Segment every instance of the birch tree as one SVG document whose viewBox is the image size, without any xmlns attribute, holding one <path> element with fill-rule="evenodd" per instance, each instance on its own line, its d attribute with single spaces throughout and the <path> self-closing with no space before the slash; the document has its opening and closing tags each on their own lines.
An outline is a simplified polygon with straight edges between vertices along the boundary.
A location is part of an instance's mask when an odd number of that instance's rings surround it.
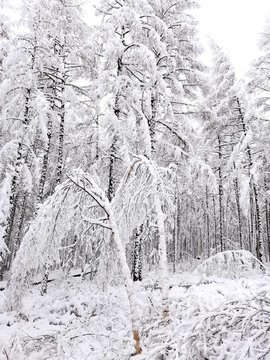
<svg viewBox="0 0 270 360">
<path fill-rule="evenodd" d="M 195 2 L 175 3 L 168 1 L 164 3 L 147 1 L 133 2 L 114 2 L 102 1 L 97 7 L 99 12 L 103 17 L 102 24 L 96 34 L 96 40 L 100 45 L 101 66 L 99 70 L 100 74 L 93 84 L 93 92 L 97 98 L 104 98 L 104 106 L 100 118 L 106 141 L 107 161 L 100 165 L 105 167 L 108 174 L 108 197 L 112 201 L 124 167 L 130 162 L 130 153 L 137 153 L 145 155 L 149 159 L 154 159 L 159 164 L 167 166 L 172 162 L 183 163 L 183 149 L 187 150 L 193 130 L 192 123 L 189 119 L 197 113 L 195 102 L 196 93 L 201 86 L 201 73 L 202 67 L 196 59 L 201 50 L 196 33 L 196 23 L 193 17 L 186 12 L 197 4 Z M 141 248 L 139 232 L 136 228 L 137 237 L 132 234 L 137 248 Z"/>
<path fill-rule="evenodd" d="M 78 216 L 82 218 L 87 207 L 93 208 L 98 207 L 101 218 L 88 218 L 88 223 L 110 230 L 116 247 L 116 253 L 118 257 L 130 305 L 133 336 L 135 343 L 136 355 L 141 352 L 139 340 L 138 316 L 136 306 L 136 301 L 130 271 L 126 260 L 125 251 L 118 228 L 117 220 L 114 214 L 113 208 L 103 192 L 88 174 L 79 173 L 58 187 L 53 196 L 49 198 L 41 207 L 35 220 L 30 227 L 26 234 L 16 258 L 13 264 L 10 289 L 9 287 L 8 307 L 12 309 L 19 306 L 23 291 L 30 283 L 34 276 L 42 267 L 44 263 L 54 267 L 61 264 L 61 245 L 69 230 L 75 225 L 74 219 L 78 220 Z M 74 198 L 83 196 L 85 198 L 85 208 L 74 206 Z M 38 239 L 42 235 L 42 242 Z"/>
<path fill-rule="evenodd" d="M 175 210 L 174 195 L 175 195 L 176 173 L 174 167 L 168 168 L 159 167 L 155 162 L 142 156 L 137 156 L 132 165 L 124 177 L 120 185 L 112 205 L 117 209 L 120 228 L 123 234 L 132 234 L 132 231 L 142 224 L 147 219 L 156 223 L 158 231 L 158 238 L 159 261 L 162 295 L 162 314 L 165 327 L 169 321 L 169 305 L 168 301 L 169 285 L 167 257 L 168 226 L 173 223 Z"/>
</svg>

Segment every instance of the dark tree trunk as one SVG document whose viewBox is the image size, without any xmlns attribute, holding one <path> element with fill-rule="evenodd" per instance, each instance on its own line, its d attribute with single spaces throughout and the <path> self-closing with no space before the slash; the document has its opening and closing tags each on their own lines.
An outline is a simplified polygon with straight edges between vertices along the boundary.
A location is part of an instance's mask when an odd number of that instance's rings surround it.
<svg viewBox="0 0 270 360">
<path fill-rule="evenodd" d="M 30 107 L 29 106 L 31 91 L 30 89 L 26 89 L 24 113 L 22 133 L 18 143 L 16 160 L 14 173 L 12 178 L 11 187 L 11 194 L 9 199 L 10 207 L 4 234 L 3 239 L 10 251 L 6 259 L 4 268 L 9 269 L 12 260 L 13 254 L 14 245 L 12 237 L 12 233 L 17 233 L 15 228 L 16 222 L 15 218 L 17 214 L 17 201 L 19 197 L 19 188 L 20 186 L 19 181 L 21 177 L 21 172 L 25 163 L 27 158 L 28 150 L 25 145 L 24 142 L 28 134 L 28 129 L 30 121 L 29 116 Z M 24 209 L 21 210 L 24 211 Z"/>
<path fill-rule="evenodd" d="M 268 254 L 268 261 L 270 261 L 270 235 L 269 230 L 270 232 L 269 219 L 269 203 L 267 199 L 265 199 L 265 214 L 266 226 L 267 238 Z"/>
<path fill-rule="evenodd" d="M 218 247 L 218 243 L 217 239 L 218 235 L 218 227 L 217 222 L 218 220 L 216 212 L 216 206 L 215 199 L 214 195 L 212 199 L 213 201 L 213 209 L 214 225 L 214 245 L 216 250 L 216 254 L 218 252 L 217 247 Z"/>
<path fill-rule="evenodd" d="M 48 283 L 49 273 L 49 268 L 46 264 L 44 267 L 44 274 L 42 280 L 41 288 L 40 292 L 41 296 L 45 295 L 47 292 Z"/>
<path fill-rule="evenodd" d="M 236 202 L 238 221 L 238 227 L 239 241 L 239 245 L 241 250 L 243 249 L 243 245 L 242 230 L 242 219 L 240 202 L 240 198 L 238 180 L 236 176 L 234 180 L 234 185 Z"/>
<path fill-rule="evenodd" d="M 255 229 L 256 231 L 255 242 L 256 240 L 255 247 L 256 255 L 259 260 L 262 261 L 264 260 L 263 236 L 262 227 L 262 221 L 261 212 L 259 204 L 259 198 L 257 185 L 254 180 L 253 176 L 251 172 L 253 164 L 253 160 L 250 147 L 248 143 L 247 148 L 248 162 L 248 168 L 250 180 L 250 193 L 252 198 L 252 192 L 253 190 L 255 216 L 253 216 L 253 208 L 252 210 L 253 199 L 250 204 L 251 222 L 251 236 L 253 238 L 252 233 L 254 229 L 253 222 L 254 217 L 256 221 L 256 225 Z M 244 119 L 240 102 L 238 98 L 236 98 L 237 108 L 243 131 L 244 135 L 247 135 L 247 131 L 246 126 Z"/>
<path fill-rule="evenodd" d="M 175 213 L 174 220 L 173 239 L 173 247 L 172 251 L 173 259 L 173 273 L 177 272 L 176 271 L 176 266 L 178 259 L 178 247 L 179 227 L 179 223 L 180 219 L 179 212 L 180 202 L 179 204 L 178 189 L 176 185 L 175 198 Z"/>
<path fill-rule="evenodd" d="M 109 170 L 109 175 L 108 194 L 108 199 L 111 203 L 112 200 L 115 195 L 116 189 L 116 168 L 115 164 L 116 162 L 116 150 L 117 138 L 118 137 L 114 136 L 112 142 L 110 150 Z"/>
<path fill-rule="evenodd" d="M 117 176 L 116 177 L 117 172 L 116 167 L 116 156 L 118 139 L 118 135 L 115 133 L 113 136 L 112 143 L 110 149 L 109 170 L 109 175 L 108 194 L 108 198 L 110 202 L 111 202 L 114 196 L 115 197 Z M 119 121 L 120 115 L 120 106 L 119 102 L 120 98 L 120 94 L 119 91 L 116 95 L 115 100 L 115 104 L 114 113 L 117 119 L 117 121 Z M 120 57 L 117 62 L 117 76 L 121 76 L 123 69 L 122 58 Z"/>
<path fill-rule="evenodd" d="M 149 131 L 151 140 L 151 150 L 154 151 L 155 151 L 155 129 L 157 110 L 157 96 L 155 86 L 151 91 L 151 116 L 148 120 Z"/>
<path fill-rule="evenodd" d="M 44 193 L 44 188 L 46 180 L 48 167 L 48 162 L 49 154 L 51 146 L 52 126 L 52 122 L 49 114 L 49 118 L 47 126 L 47 132 L 48 142 L 47 147 L 45 153 L 43 157 L 43 161 L 42 166 L 40 179 L 39 184 L 37 202 L 40 203 L 41 203 L 43 199 Z"/>
<path fill-rule="evenodd" d="M 15 217 L 17 218 L 16 223 L 16 227 L 15 225 L 14 230 L 12 233 L 13 240 L 12 249 L 10 249 L 9 263 L 7 268 L 11 268 L 10 267 L 13 261 L 20 246 L 20 244 L 23 234 L 23 230 L 26 212 L 26 211 L 28 196 L 29 195 L 27 191 L 23 191 L 18 194 L 16 204 L 17 202 L 18 215 Z"/>
<path fill-rule="evenodd" d="M 63 166 L 64 145 L 64 138 L 65 114 L 65 106 L 64 102 L 62 102 L 61 107 L 60 117 L 59 136 L 58 155 L 57 167 L 56 172 L 56 186 L 60 184 L 62 178 Z"/>
<path fill-rule="evenodd" d="M 256 221 L 257 227 L 256 225 L 257 230 L 256 245 L 256 254 L 258 259 L 262 262 L 264 262 L 264 252 L 263 243 L 262 224 L 261 213 L 259 205 L 258 192 L 257 187 L 254 183 L 253 185 L 254 197 L 255 202 L 256 216 Z"/>
<path fill-rule="evenodd" d="M 134 241 L 133 260 L 133 272 L 132 270 L 133 276 L 133 281 L 141 281 L 142 279 L 142 241 L 143 225 L 142 225 L 136 229 L 135 234 Z"/>
<path fill-rule="evenodd" d="M 222 163 L 222 148 L 220 136 L 219 134 L 218 139 L 218 144 L 219 164 L 218 170 L 219 182 L 219 187 L 218 185 L 219 193 L 219 236 L 220 250 L 221 252 L 225 250 L 224 237 L 224 211 L 223 196 L 223 192 Z"/>
</svg>

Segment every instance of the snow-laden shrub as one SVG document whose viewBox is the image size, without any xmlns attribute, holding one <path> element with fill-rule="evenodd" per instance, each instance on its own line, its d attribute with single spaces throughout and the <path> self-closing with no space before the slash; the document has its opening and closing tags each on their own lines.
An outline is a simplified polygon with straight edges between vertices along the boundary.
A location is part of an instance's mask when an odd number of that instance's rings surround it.
<svg viewBox="0 0 270 360">
<path fill-rule="evenodd" d="M 270 359 L 270 297 L 265 294 L 261 294 L 250 298 L 245 301 L 236 301 L 230 302 L 215 310 L 208 313 L 197 322 L 190 331 L 182 348 L 183 354 L 180 359 L 182 360 L 215 359 L 224 360 L 228 359 L 232 360 L 265 359 Z"/>
<path fill-rule="evenodd" d="M 248 251 L 242 250 L 233 251 L 229 250 L 227 251 L 221 252 L 207 259 L 202 263 L 195 269 L 194 274 L 210 276 L 214 275 L 219 277 L 234 278 L 239 277 L 253 273 L 255 269 L 255 271 L 261 271 L 266 272 L 266 269 L 263 264 Z"/>
<path fill-rule="evenodd" d="M 129 354 L 134 354 L 134 348 L 130 318 L 130 313 L 128 300 L 124 286 L 112 287 L 108 285 L 106 291 L 101 291 L 99 285 L 73 277 L 64 280 L 51 282 L 47 295 L 40 296 L 39 287 L 34 286 L 23 300 L 22 312 L 2 312 L 2 305 L 4 300 L 0 301 L 0 360 L 33 360 L 57 359 L 62 360 L 84 360 L 88 359 L 99 360 L 111 360 L 116 359 L 123 360 L 132 359 Z"/>
</svg>

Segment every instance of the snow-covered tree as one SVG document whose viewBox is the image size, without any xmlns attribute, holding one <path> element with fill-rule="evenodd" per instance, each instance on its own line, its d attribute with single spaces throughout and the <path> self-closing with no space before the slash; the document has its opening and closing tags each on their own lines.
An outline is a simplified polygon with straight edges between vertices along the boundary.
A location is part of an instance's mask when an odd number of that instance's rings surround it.
<svg viewBox="0 0 270 360">
<path fill-rule="evenodd" d="M 33 221 L 24 237 L 12 267 L 11 283 L 8 298 L 8 306 L 12 308 L 19 306 L 25 289 L 31 284 L 35 275 L 41 272 L 45 263 L 48 268 L 54 269 L 59 266 L 67 267 L 70 261 L 74 267 L 83 258 L 91 264 L 101 252 L 101 247 L 109 246 L 111 237 L 117 249 L 113 256 L 118 258 L 127 291 L 130 304 L 133 333 L 136 344 L 136 353 L 140 352 L 138 332 L 138 319 L 134 295 L 133 284 L 125 253 L 125 246 L 134 230 L 143 224 L 148 219 L 156 224 L 159 240 L 159 261 L 162 295 L 162 315 L 165 326 L 169 320 L 169 300 L 168 295 L 169 287 L 166 244 L 168 236 L 167 229 L 174 210 L 175 178 L 175 168 L 168 169 L 159 167 L 153 162 L 142 156 L 137 156 L 128 169 L 112 202 L 108 200 L 101 188 L 95 183 L 94 178 L 98 179 L 94 172 L 92 176 L 83 172 L 79 171 L 56 189 L 55 193 L 42 204 L 36 217 Z M 111 263 L 114 258 L 106 258 L 107 262 Z"/>
<path fill-rule="evenodd" d="M 268 243 L 267 248 L 269 252 L 269 194 L 268 180 L 269 166 L 269 150 L 267 146 L 269 135 L 269 89 L 269 32 L 269 18 L 267 18 L 265 23 L 264 30 L 260 35 L 259 42 L 258 44 L 262 54 L 259 58 L 254 61 L 248 74 L 249 80 L 247 88 L 249 95 L 249 100 L 252 106 L 252 111 L 249 111 L 248 118 L 251 125 L 254 146 L 251 148 L 253 168 L 255 172 L 255 179 L 257 183 L 257 190 L 258 196 L 263 195 L 261 200 L 259 202 L 263 203 L 261 214 L 262 232 L 266 232 L 266 238 Z M 256 155 L 254 158 L 254 152 Z"/>
<path fill-rule="evenodd" d="M 258 259 L 262 262 L 264 254 L 261 214 L 261 207 L 258 192 L 259 187 L 257 177 L 253 175 L 256 167 L 255 158 L 252 153 L 251 144 L 252 139 L 247 110 L 248 102 L 244 98 L 240 89 L 235 80 L 235 74 L 228 57 L 216 44 L 212 43 L 213 55 L 213 66 L 210 76 L 212 89 L 208 97 L 209 121 L 206 137 L 212 142 L 212 156 L 207 156 L 209 164 L 217 174 L 219 185 L 219 199 L 218 203 L 219 213 L 219 239 L 221 251 L 226 247 L 247 248 L 257 254 Z M 246 182 L 248 182 L 248 193 L 246 193 Z M 245 228 L 246 236 L 242 236 Z M 213 156 L 216 151 L 218 156 Z M 244 197 L 247 202 L 242 202 Z"/>
<path fill-rule="evenodd" d="M 4 142 L 2 149 L 2 156 L 4 160 L 1 167 L 2 178 L 10 178 L 9 213 L 6 220 L 4 240 L 11 251 L 10 263 L 19 245 L 19 241 L 24 227 L 24 217 L 30 217 L 25 208 L 33 207 L 33 196 L 37 179 L 37 162 L 35 153 L 33 147 L 36 131 L 42 127 L 43 117 L 43 110 L 46 105 L 46 101 L 43 95 L 38 88 L 38 81 L 36 72 L 37 54 L 34 46 L 25 39 L 17 36 L 15 39 L 10 39 L 12 47 L 2 64 L 4 71 L 4 78 L 1 84 L 2 98 L 1 123 Z M 7 177 L 10 172 L 11 176 Z"/>
<path fill-rule="evenodd" d="M 47 136 L 46 142 L 41 138 L 45 147 L 45 153 L 43 150 L 43 157 L 39 187 L 39 199 L 40 201 L 47 192 L 52 192 L 54 187 L 61 182 L 63 174 L 64 165 L 67 155 L 66 143 L 68 138 L 68 133 L 65 132 L 65 128 L 71 132 L 74 127 L 71 121 L 75 121 L 74 109 L 80 106 L 85 108 L 83 101 L 86 96 L 85 88 L 82 84 L 87 76 L 91 77 L 93 53 L 92 44 L 88 39 L 89 28 L 82 19 L 82 12 L 79 4 L 75 1 L 40 1 L 30 1 L 23 14 L 24 20 L 29 28 L 30 32 L 30 36 L 36 38 L 38 50 L 40 49 L 39 86 L 49 104 L 49 110 L 47 114 L 46 128 Z M 50 178 L 50 188 L 46 189 L 45 183 L 50 168 L 54 178 Z M 53 167 L 48 167 L 48 159 L 53 163 Z M 52 19 L 51 14 L 55 14 L 56 19 Z"/>
<path fill-rule="evenodd" d="M 28 220 L 35 213 L 36 203 L 41 202 L 54 188 L 62 180 L 64 161 L 71 167 L 72 147 L 64 144 L 72 141 L 72 129 L 76 128 L 75 120 L 79 114 L 89 114 L 89 107 L 86 90 L 83 85 L 83 78 L 92 74 L 92 42 L 87 40 L 88 34 L 88 28 L 81 18 L 79 7 L 75 2 L 57 2 L 37 1 L 24 2 L 21 13 L 21 21 L 24 27 L 20 34 L 9 40 L 11 49 L 2 64 L 4 68 L 3 80 L 1 85 L 2 99 L 1 123 L 5 141 L 2 152 L 5 159 L 2 163 L 1 176 L 4 180 L 8 172 L 12 171 L 11 181 L 10 208 L 6 221 L 4 239 L 11 252 L 8 268 L 17 250 Z M 71 136 L 65 135 L 65 126 L 70 132 Z M 51 18 L 53 12 L 58 20 Z M 76 108 L 78 115 L 73 114 Z"/>
</svg>

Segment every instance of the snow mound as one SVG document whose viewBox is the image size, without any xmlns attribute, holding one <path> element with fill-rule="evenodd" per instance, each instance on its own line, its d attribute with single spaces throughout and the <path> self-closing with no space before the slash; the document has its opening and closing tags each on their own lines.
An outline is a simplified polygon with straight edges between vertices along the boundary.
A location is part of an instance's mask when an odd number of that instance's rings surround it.
<svg viewBox="0 0 270 360">
<path fill-rule="evenodd" d="M 199 275 L 213 276 L 213 275 L 221 277 L 230 278 L 238 278 L 243 276 L 247 276 L 255 272 L 266 272 L 266 269 L 264 265 L 248 251 L 244 250 L 239 250 L 235 251 L 229 250 L 228 251 L 220 252 L 213 256 L 207 259 L 195 269 L 194 274 Z"/>
</svg>

